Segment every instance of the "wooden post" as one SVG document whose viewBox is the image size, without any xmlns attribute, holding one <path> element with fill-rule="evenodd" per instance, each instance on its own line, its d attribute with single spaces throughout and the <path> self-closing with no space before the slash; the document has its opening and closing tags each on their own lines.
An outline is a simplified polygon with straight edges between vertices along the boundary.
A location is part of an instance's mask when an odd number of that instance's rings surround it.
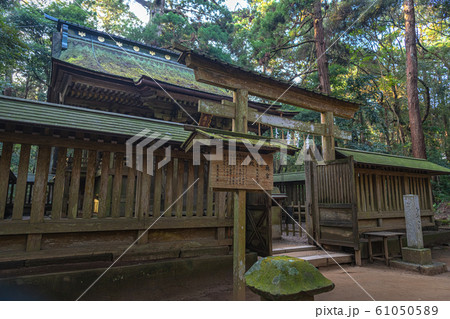
<svg viewBox="0 0 450 319">
<path fill-rule="evenodd" d="M 322 138 L 322 147 L 323 157 L 324 161 L 328 161 L 335 160 L 334 134 L 333 130 L 334 124 L 334 119 L 333 112 L 326 112 L 321 114 L 321 123 L 325 125 L 325 134 Z"/>
<path fill-rule="evenodd" d="M 10 171 L 10 167 L 12 155 L 13 145 L 12 143 L 3 143 L 2 152 L 0 159 L 0 219 L 3 219 L 4 217 L 6 207 L 9 182 Z"/>
<path fill-rule="evenodd" d="M 233 249 L 233 300 L 245 300 L 245 281 L 244 277 L 245 269 L 245 249 L 246 241 L 245 237 L 246 227 L 246 190 L 240 190 L 234 194 L 234 216 Z M 247 133 L 248 117 L 248 91 L 237 89 L 233 95 L 233 100 L 236 106 L 235 121 L 235 132 Z M 237 163 L 238 166 L 241 163 Z"/>
<path fill-rule="evenodd" d="M 316 177 L 315 179 L 316 172 L 314 168 L 314 163 L 311 161 L 305 161 L 305 183 L 306 187 L 305 218 L 305 224 L 307 235 L 309 234 L 308 239 L 308 244 L 314 244 L 315 234 L 314 230 L 315 228 L 315 217 L 317 214 L 317 207 L 316 202 L 317 196 L 317 192 Z"/>
<path fill-rule="evenodd" d="M 234 193 L 234 221 L 233 244 L 233 300 L 238 300 L 245 301 L 245 281 L 244 277 L 245 271 L 245 246 L 246 216 L 245 212 L 246 204 L 246 190 L 240 190 Z"/>
</svg>

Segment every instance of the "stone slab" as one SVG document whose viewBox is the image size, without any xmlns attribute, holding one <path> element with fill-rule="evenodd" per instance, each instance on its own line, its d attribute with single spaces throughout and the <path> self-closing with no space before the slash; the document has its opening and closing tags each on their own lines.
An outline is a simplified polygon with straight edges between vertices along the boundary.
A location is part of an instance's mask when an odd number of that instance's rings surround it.
<svg viewBox="0 0 450 319">
<path fill-rule="evenodd" d="M 424 265 L 428 265 L 432 264 L 431 250 L 427 248 L 422 248 L 422 249 L 407 247 L 403 247 L 402 250 L 402 260 L 405 262 L 416 264 Z"/>
<path fill-rule="evenodd" d="M 433 276 L 447 272 L 447 265 L 444 263 L 438 262 L 434 262 L 430 265 L 423 265 L 405 262 L 400 260 L 392 260 L 390 263 L 391 267 L 406 270 L 419 272 L 420 274 Z"/>
<path fill-rule="evenodd" d="M 421 220 L 421 216 L 419 204 L 419 197 L 416 195 L 403 195 L 405 219 L 407 238 L 407 246 L 417 248 L 424 248 Z"/>
</svg>

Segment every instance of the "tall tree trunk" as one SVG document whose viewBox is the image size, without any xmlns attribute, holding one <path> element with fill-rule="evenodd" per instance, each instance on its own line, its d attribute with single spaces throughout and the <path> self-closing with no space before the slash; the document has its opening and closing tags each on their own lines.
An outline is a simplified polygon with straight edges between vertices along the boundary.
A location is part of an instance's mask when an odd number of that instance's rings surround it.
<svg viewBox="0 0 450 319">
<path fill-rule="evenodd" d="M 315 40 L 318 71 L 321 92 L 326 94 L 330 94 L 331 90 L 328 71 L 328 64 L 326 52 L 326 48 L 324 36 L 323 21 L 321 10 L 321 0 L 316 0 L 314 4 L 314 36 Z"/>
<path fill-rule="evenodd" d="M 413 157 L 426 159 L 426 151 L 419 105 L 418 92 L 417 85 L 418 87 L 417 51 L 416 44 L 415 21 L 414 4 L 414 0 L 405 0 L 404 5 L 404 12 L 406 25 L 405 28 L 405 40 L 406 54 L 407 90 L 409 114 L 412 146 Z"/>
<path fill-rule="evenodd" d="M 328 71 L 328 64 L 326 52 L 326 48 L 324 36 L 323 21 L 321 9 L 321 0 L 316 0 L 314 4 L 314 36 L 316 48 L 316 53 L 318 69 L 318 73 L 320 85 L 320 89 L 322 93 L 329 94 L 331 93 L 331 89 Z M 322 136 L 322 150 L 324 161 L 335 160 L 335 144 L 333 136 Z M 321 123 L 330 126 L 334 126 L 333 113 L 331 112 L 321 113 Z"/>
</svg>

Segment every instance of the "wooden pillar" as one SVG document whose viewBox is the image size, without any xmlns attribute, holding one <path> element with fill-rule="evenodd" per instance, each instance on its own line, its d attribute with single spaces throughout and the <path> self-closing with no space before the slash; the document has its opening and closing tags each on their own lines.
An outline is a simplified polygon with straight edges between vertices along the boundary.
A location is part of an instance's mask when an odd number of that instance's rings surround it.
<svg viewBox="0 0 450 319">
<path fill-rule="evenodd" d="M 240 190 L 234 193 L 234 215 L 233 248 L 233 300 L 245 300 L 245 281 L 244 277 L 245 271 L 245 252 L 246 240 L 245 236 L 246 228 L 246 190 Z M 244 90 L 236 90 L 233 95 L 233 100 L 236 106 L 235 125 L 235 132 L 247 133 L 248 117 L 248 91 Z M 238 166 L 241 163 L 237 163 Z"/>
<path fill-rule="evenodd" d="M 233 101 L 236 105 L 235 124 L 235 132 L 243 133 L 247 133 L 248 125 L 248 91 L 244 90 L 236 90 L 233 94 Z"/>
<path fill-rule="evenodd" d="M 321 113 L 321 123 L 326 125 L 325 126 L 325 134 L 322 138 L 322 145 L 323 159 L 326 161 L 330 161 L 335 159 L 334 133 L 333 131 L 334 123 L 334 119 L 333 112 L 323 112 L 325 113 Z"/>
<path fill-rule="evenodd" d="M 233 243 L 233 300 L 238 300 L 245 301 L 245 281 L 244 277 L 245 271 L 245 249 L 246 243 L 245 239 L 246 223 L 246 190 L 240 190 L 234 193 L 234 220 Z"/>
<path fill-rule="evenodd" d="M 306 192 L 305 211 L 305 226 L 307 234 L 309 234 L 308 239 L 308 244 L 314 244 L 313 238 L 316 239 L 315 230 L 314 232 L 316 226 L 315 219 L 318 213 L 317 196 L 317 192 L 316 177 L 315 179 L 316 172 L 314 164 L 312 161 L 305 161 L 305 188 Z"/>
</svg>

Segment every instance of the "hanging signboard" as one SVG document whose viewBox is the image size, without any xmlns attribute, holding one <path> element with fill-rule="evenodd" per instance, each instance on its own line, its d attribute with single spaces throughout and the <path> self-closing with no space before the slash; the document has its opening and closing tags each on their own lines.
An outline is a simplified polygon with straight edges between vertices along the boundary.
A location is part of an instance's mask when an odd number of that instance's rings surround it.
<svg viewBox="0 0 450 319">
<path fill-rule="evenodd" d="M 273 187 L 273 154 L 260 154 L 266 165 L 259 165 L 257 161 L 247 152 L 236 152 L 236 156 L 235 165 L 230 164 L 229 156 L 229 152 L 224 152 L 223 160 L 211 161 L 210 164 L 210 175 L 209 173 L 210 186 L 215 190 L 250 190 L 261 191 L 261 187 L 265 190 L 272 191 Z M 251 160 L 246 159 L 248 156 Z M 248 165 L 242 165 L 243 163 Z"/>
</svg>

